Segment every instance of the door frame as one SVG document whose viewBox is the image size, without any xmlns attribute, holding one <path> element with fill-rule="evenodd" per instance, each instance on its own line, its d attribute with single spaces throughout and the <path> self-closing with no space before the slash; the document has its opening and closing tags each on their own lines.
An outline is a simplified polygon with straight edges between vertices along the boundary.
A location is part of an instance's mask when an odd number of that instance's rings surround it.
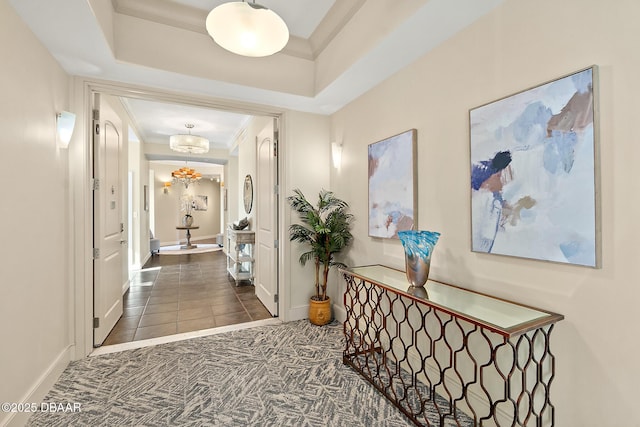
<svg viewBox="0 0 640 427">
<path fill-rule="evenodd" d="M 77 360 L 88 356 L 93 350 L 93 197 L 91 187 L 94 151 L 92 145 L 92 98 L 94 93 L 189 105 L 257 116 L 265 116 L 277 118 L 279 124 L 278 171 L 277 184 L 281 190 L 286 180 L 285 156 L 286 150 L 286 111 L 275 107 L 154 89 L 141 86 L 73 77 L 73 105 L 78 113 L 77 132 L 82 135 L 82 144 L 71 144 L 69 148 L 69 179 L 71 196 L 69 200 L 72 223 L 70 239 L 73 253 L 70 260 L 69 275 L 73 283 L 73 294 L 69 303 L 70 341 L 75 344 L 72 359 Z M 280 293 L 280 316 L 284 321 L 288 320 L 288 311 L 281 308 L 289 306 L 288 281 L 283 279 L 286 245 L 280 244 L 278 250 L 278 272 L 277 280 Z M 284 197 L 279 197 L 278 238 L 280 242 L 285 242 L 285 235 Z"/>
</svg>

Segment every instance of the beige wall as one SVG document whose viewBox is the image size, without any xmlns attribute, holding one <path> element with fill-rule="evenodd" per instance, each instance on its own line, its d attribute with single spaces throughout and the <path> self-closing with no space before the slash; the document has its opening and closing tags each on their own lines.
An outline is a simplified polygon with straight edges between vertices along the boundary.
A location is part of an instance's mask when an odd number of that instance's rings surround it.
<svg viewBox="0 0 640 427">
<path fill-rule="evenodd" d="M 40 397 L 35 387 L 52 379 L 70 358 L 72 310 L 70 305 L 72 290 L 70 279 L 70 232 L 73 222 L 69 215 L 68 150 L 56 147 L 56 112 L 69 109 L 69 78 L 5 1 L 0 1 L 0 56 L 5 59 L 0 70 L 0 120 L 2 131 L 0 137 L 0 161 L 5 184 L 0 205 L 0 221 L 4 243 L 0 249 L 0 383 L 0 402 L 38 401 Z M 15 414 L 0 411 L 0 426 Z M 24 419 L 24 415 L 16 415 L 16 419 Z M 51 369 L 53 376 L 45 375 Z"/>
<path fill-rule="evenodd" d="M 635 97 L 640 91 L 640 55 L 636 54 L 640 30 L 637 20 L 640 15 L 640 2 L 630 1 L 567 0 L 566 1 L 510 1 L 501 6 L 475 24 L 332 116 L 332 137 L 344 143 L 342 170 L 332 172 L 331 187 L 345 195 L 357 217 L 354 248 L 349 255 L 352 265 L 378 263 L 404 268 L 400 243 L 367 238 L 367 144 L 414 127 L 418 132 L 419 228 L 443 232 L 432 262 L 432 275 L 439 279 L 564 314 L 567 318 L 558 324 L 552 336 L 552 351 L 556 356 L 557 375 L 551 390 L 558 426 L 640 426 L 640 408 L 637 404 L 637 386 L 640 376 L 635 314 L 640 291 L 636 266 L 640 258 L 639 246 L 640 188 L 636 165 L 640 154 L 636 124 L 639 111 Z M 602 201 L 602 269 L 584 268 L 470 252 L 470 198 L 468 109 L 594 64 L 600 67 L 601 154 L 600 159 Z"/>
</svg>

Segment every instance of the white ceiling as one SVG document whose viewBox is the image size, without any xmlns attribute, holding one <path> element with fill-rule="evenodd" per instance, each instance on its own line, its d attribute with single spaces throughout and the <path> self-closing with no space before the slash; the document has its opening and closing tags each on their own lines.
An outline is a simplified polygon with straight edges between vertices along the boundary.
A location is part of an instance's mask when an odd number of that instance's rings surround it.
<svg viewBox="0 0 640 427">
<path fill-rule="evenodd" d="M 154 52 L 136 64 L 135 58 L 119 59 L 125 49 L 147 35 L 146 31 L 126 32 L 126 22 L 136 22 L 135 28 L 148 28 L 198 42 L 213 41 L 197 33 L 205 33 L 204 20 L 208 11 L 226 0 L 9 0 L 18 13 L 68 74 L 189 95 L 205 96 L 253 105 L 265 105 L 324 114 L 331 114 L 455 34 L 505 0 L 339 0 L 258 0 L 284 18 L 292 35 L 290 42 L 283 52 L 266 59 L 239 59 L 214 51 L 200 52 L 186 47 L 190 57 L 225 58 L 225 63 L 242 64 L 232 76 L 243 74 L 248 70 L 266 81 L 255 84 L 249 78 L 242 82 L 208 78 L 206 70 L 187 73 L 172 68 L 174 59 L 168 56 L 163 60 L 164 51 Z M 133 119 L 140 139 L 145 142 L 168 144 L 169 135 L 185 132 L 185 123 L 195 123 L 194 133 L 210 139 L 212 148 L 229 147 L 250 116 L 211 109 L 130 98 L 123 102 Z M 376 44 L 347 58 L 344 65 L 334 64 L 340 72 L 319 90 L 310 95 L 301 95 L 296 90 L 268 84 L 274 63 L 287 64 L 287 56 L 313 61 L 353 20 L 370 19 L 370 39 L 375 39 Z M 403 8 L 412 11 L 392 28 L 384 12 Z M 372 17 L 370 11 L 377 9 L 378 15 Z M 364 17 L 357 15 L 362 7 Z"/>
<path fill-rule="evenodd" d="M 170 135 L 190 133 L 185 124 L 193 124 L 192 134 L 207 138 L 210 142 L 210 149 L 229 149 L 235 138 L 246 124 L 250 116 L 219 110 L 202 108 L 186 105 L 168 103 L 129 98 L 121 98 L 126 109 L 132 118 L 140 140 L 146 143 L 168 144 Z"/>
</svg>

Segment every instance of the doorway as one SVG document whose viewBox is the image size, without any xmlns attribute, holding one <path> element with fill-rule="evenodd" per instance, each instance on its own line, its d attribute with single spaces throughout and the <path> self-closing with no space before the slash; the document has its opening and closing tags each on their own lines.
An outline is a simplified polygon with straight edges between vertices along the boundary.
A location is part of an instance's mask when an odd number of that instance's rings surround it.
<svg viewBox="0 0 640 427">
<path fill-rule="evenodd" d="M 188 102 L 192 105 L 196 104 L 206 108 L 224 108 L 224 106 L 218 103 L 213 104 L 206 100 L 200 100 L 196 101 L 180 97 L 159 93 L 141 91 L 138 89 L 132 90 L 127 88 L 108 86 L 106 87 L 100 84 L 85 82 L 85 94 L 91 94 L 96 93 L 109 94 L 113 96 L 130 96 L 141 97 L 152 100 L 156 99 L 167 100 L 174 102 L 178 100 Z M 88 338 L 93 332 L 93 313 L 89 313 L 76 303 L 76 312 L 82 311 L 82 316 L 78 317 L 84 321 L 81 328 L 76 328 L 80 333 L 77 335 L 82 335 L 82 339 L 78 340 L 80 349 L 84 349 L 84 356 L 90 352 L 89 347 L 93 345 L 93 340 Z M 254 114 L 258 113 L 262 116 L 279 117 L 281 113 L 270 111 L 262 111 L 249 108 L 241 111 L 248 114 Z M 76 302 L 79 296 L 86 301 L 93 300 L 95 296 L 92 289 L 83 289 L 84 298 L 77 294 Z M 88 158 L 92 158 L 94 154 L 90 148 L 85 154 Z M 146 238 L 144 231 L 141 226 L 141 230 L 140 242 Z M 85 248 L 93 245 L 85 239 Z M 276 284 L 280 278 L 276 276 Z M 278 181 L 277 175 L 274 180 Z"/>
</svg>

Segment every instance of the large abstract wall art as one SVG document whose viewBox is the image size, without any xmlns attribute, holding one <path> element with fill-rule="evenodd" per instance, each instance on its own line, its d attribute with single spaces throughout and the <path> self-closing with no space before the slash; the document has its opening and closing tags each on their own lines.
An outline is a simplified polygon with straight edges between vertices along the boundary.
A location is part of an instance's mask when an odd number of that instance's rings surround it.
<svg viewBox="0 0 640 427">
<path fill-rule="evenodd" d="M 594 130 L 596 66 L 470 110 L 472 251 L 551 261 L 584 266 L 599 267 L 599 255 L 596 210 L 596 134 Z"/>
<path fill-rule="evenodd" d="M 417 189 L 415 169 L 416 159 L 416 130 L 412 129 L 368 146 L 368 178 L 369 200 L 369 235 L 373 237 L 390 238 L 398 238 L 398 231 L 410 230 L 414 227 L 416 215 L 416 201 Z"/>
</svg>

